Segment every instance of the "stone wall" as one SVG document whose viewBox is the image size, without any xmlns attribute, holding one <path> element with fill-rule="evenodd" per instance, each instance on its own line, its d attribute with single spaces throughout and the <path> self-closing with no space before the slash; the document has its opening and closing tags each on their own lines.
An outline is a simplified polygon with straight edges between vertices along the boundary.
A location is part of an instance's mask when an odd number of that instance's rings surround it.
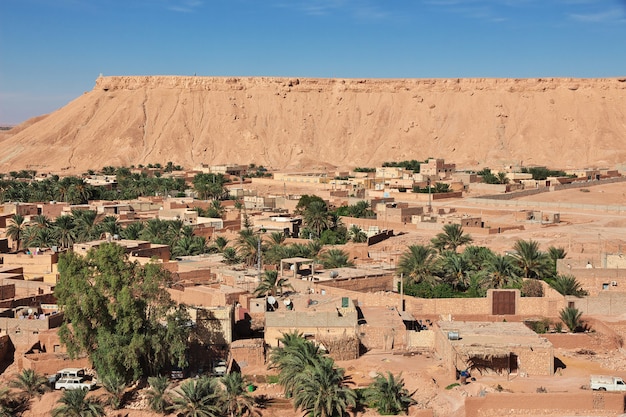
<svg viewBox="0 0 626 417">
<path fill-rule="evenodd" d="M 64 368 L 90 368 L 93 366 L 87 357 L 74 359 L 70 359 L 67 355 L 50 353 L 34 353 L 24 355 L 21 359 L 22 369 L 31 369 L 40 374 L 47 375 L 51 375 Z"/>
<path fill-rule="evenodd" d="M 407 331 L 407 340 L 409 349 L 433 349 L 435 346 L 435 336 L 436 332 L 432 330 L 423 330 L 421 331 Z"/>
</svg>

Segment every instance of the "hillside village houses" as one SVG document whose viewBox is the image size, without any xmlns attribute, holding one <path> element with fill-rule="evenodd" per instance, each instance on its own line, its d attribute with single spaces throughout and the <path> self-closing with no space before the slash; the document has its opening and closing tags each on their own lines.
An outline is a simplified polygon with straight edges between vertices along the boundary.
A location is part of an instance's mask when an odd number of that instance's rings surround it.
<svg viewBox="0 0 626 417">
<path fill-rule="evenodd" d="M 4 203 L 0 208 L 0 361 L 11 359 L 41 372 L 55 372 L 55 367 L 72 365 L 54 332 L 64 320 L 54 298 L 54 287 L 58 280 L 58 258 L 68 248 L 52 247 L 18 247 L 18 243 L 5 234 L 11 218 L 20 213 L 27 222 L 42 214 L 51 220 L 78 210 L 93 210 L 101 217 L 113 215 L 122 226 L 151 219 L 178 220 L 212 244 L 219 236 L 228 239 L 232 248 L 245 221 L 267 242 L 272 231 L 285 235 L 287 242 L 307 243 L 309 236 L 301 236 L 303 218 L 294 211 L 306 187 L 334 207 L 366 201 L 375 214 L 370 218 L 342 218 L 345 227 L 357 226 L 368 235 L 365 243 L 349 243 L 343 247 L 355 264 L 354 268 L 326 268 L 307 259 L 281 261 L 279 275 L 288 279 L 292 289 L 265 298 L 254 295 L 262 271 L 270 265 L 227 265 L 221 253 L 176 257 L 169 246 L 103 233 L 98 239 L 74 244 L 71 250 L 83 254 L 107 241 L 122 245 L 130 259 L 143 263 L 157 262 L 173 274 L 174 284 L 168 290 L 174 300 L 189 306 L 203 349 L 196 354 L 227 357 L 241 368 L 263 362 L 269 348 L 277 346 L 282 334 L 295 330 L 322 345 L 336 359 L 357 359 L 362 347 L 387 351 L 429 351 L 439 356 L 451 374 L 478 363 L 485 369 L 504 374 L 551 375 L 555 372 L 552 344 L 525 327 L 523 321 L 540 316 L 557 319 L 562 308 L 573 305 L 585 314 L 625 315 L 626 309 L 626 265 L 618 251 L 606 246 L 594 257 L 592 270 L 582 260 L 560 259 L 557 269 L 575 275 L 589 295 L 584 297 L 562 296 L 544 284 L 544 297 L 522 297 L 519 290 L 489 290 L 486 298 L 422 299 L 402 295 L 395 271 L 403 250 L 385 246 L 398 233 L 439 231 L 444 224 L 461 224 L 465 232 L 475 235 L 496 234 L 545 222 L 559 227 L 559 213 L 546 211 L 520 211 L 510 223 L 488 218 L 486 209 L 473 210 L 454 205 L 464 197 L 491 194 L 496 201 L 516 190 L 533 192 L 571 186 L 588 187 L 589 181 L 622 180 L 618 170 L 579 170 L 570 172 L 575 178 L 534 181 L 531 175 L 508 171 L 509 184 L 483 184 L 475 173 L 456 172 L 456 166 L 441 159 L 429 159 L 416 174 L 402 167 L 377 167 L 375 172 L 305 173 L 274 173 L 273 178 L 243 178 L 248 167 L 236 164 L 196 166 L 192 172 L 221 173 L 236 180 L 227 185 L 230 195 L 244 203 L 238 208 L 233 201 L 223 201 L 224 213 L 220 218 L 204 218 L 194 208 L 206 209 L 210 202 L 194 199 L 191 189 L 185 197 L 145 197 L 131 201 L 90 201 L 88 205 L 73 206 L 62 202 Z M 444 193 L 412 193 L 413 188 L 434 187 L 436 183 L 446 183 L 452 191 Z M 101 176 L 89 181 L 93 186 L 115 187 L 115 177 Z M 254 184 L 270 184 L 283 192 L 271 194 L 260 193 Z M 191 361 L 200 369 L 213 358 Z M 505 341 L 501 335 L 513 334 L 518 342 Z M 85 359 L 77 359 L 76 366 L 85 366 Z M 297 185 L 300 192 L 287 191 Z M 189 180 L 191 173 L 179 173 Z"/>
</svg>

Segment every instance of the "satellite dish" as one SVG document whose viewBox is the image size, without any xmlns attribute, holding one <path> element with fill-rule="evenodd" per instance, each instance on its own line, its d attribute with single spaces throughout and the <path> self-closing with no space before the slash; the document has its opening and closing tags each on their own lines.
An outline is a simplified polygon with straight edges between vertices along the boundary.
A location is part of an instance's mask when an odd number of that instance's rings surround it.
<svg viewBox="0 0 626 417">
<path fill-rule="evenodd" d="M 276 302 L 276 301 L 275 297 L 271 296 L 268 296 L 267 301 L 270 305 L 274 305 Z"/>
<path fill-rule="evenodd" d="M 291 304 L 291 300 L 288 298 L 284 300 L 283 301 L 284 305 L 287 306 Z"/>
<path fill-rule="evenodd" d="M 331 273 L 329 274 L 331 278 L 337 278 L 339 276 L 339 272 L 334 270 L 329 272 Z"/>
<path fill-rule="evenodd" d="M 27 310 L 29 315 L 31 315 L 33 312 L 34 311 L 30 308 Z"/>
</svg>

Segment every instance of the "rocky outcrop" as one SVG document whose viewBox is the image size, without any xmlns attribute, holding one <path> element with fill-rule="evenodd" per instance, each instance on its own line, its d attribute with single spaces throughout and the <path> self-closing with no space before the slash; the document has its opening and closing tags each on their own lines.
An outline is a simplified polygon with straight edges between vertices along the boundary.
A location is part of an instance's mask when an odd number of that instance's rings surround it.
<svg viewBox="0 0 626 417">
<path fill-rule="evenodd" d="M 626 160 L 626 78 L 602 79 L 332 79 L 249 77 L 120 76 L 98 78 L 93 89 L 52 114 L 0 136 L 0 171 L 27 169 L 79 172 L 108 165 L 132 165 L 171 161 L 189 167 L 202 163 L 253 163 L 281 169 L 308 169 L 320 166 L 374 166 L 385 161 L 442 157 L 468 168 L 497 167 L 504 165 L 546 165 L 553 168 L 596 166 L 613 166 Z"/>
</svg>

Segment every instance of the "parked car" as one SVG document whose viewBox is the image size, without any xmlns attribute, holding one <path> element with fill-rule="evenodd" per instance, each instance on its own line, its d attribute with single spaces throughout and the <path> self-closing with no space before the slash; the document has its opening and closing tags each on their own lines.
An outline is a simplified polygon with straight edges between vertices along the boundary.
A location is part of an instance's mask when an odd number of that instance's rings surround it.
<svg viewBox="0 0 626 417">
<path fill-rule="evenodd" d="M 226 361 L 224 360 L 218 360 L 214 362 L 213 368 L 213 372 L 212 372 L 214 376 L 224 376 L 227 372 L 227 368 L 228 366 Z"/>
<path fill-rule="evenodd" d="M 590 387 L 592 390 L 609 391 L 626 391 L 626 384 L 621 377 L 598 375 L 592 375 L 590 379 Z"/>
<path fill-rule="evenodd" d="M 96 381 L 88 380 L 83 377 L 65 377 L 56 381 L 55 386 L 55 390 L 63 390 L 84 389 L 91 390 L 95 389 L 96 385 Z"/>
</svg>

